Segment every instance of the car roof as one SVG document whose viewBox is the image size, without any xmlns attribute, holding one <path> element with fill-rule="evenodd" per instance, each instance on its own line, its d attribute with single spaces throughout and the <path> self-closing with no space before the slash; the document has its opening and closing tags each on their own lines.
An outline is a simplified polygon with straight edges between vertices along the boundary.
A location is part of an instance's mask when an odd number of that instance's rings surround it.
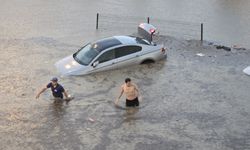
<svg viewBox="0 0 250 150">
<path fill-rule="evenodd" d="M 131 36 L 114 36 L 114 38 L 115 38 L 121 42 L 121 43 L 126 45 L 129 44 L 133 44 L 131 45 L 138 44 L 143 44 L 150 45 L 150 43 L 145 39 L 139 37 Z"/>
<path fill-rule="evenodd" d="M 120 36 L 116 36 L 104 38 L 97 41 L 93 43 L 92 42 L 92 47 L 99 52 L 100 52 L 108 48 L 120 45 L 128 45 L 132 44 L 132 45 L 140 43 L 146 44 L 150 44 L 144 41 L 140 38 L 139 37 L 127 36 L 122 35 Z"/>
<path fill-rule="evenodd" d="M 123 44 L 119 41 L 119 40 L 113 37 L 107 37 L 109 38 L 105 38 L 97 41 L 93 43 L 92 44 L 93 48 L 94 46 L 96 50 L 100 52 L 103 50 L 105 50 L 107 48 Z"/>
<path fill-rule="evenodd" d="M 136 42 L 135 37 L 129 36 L 114 36 L 114 38 L 115 38 L 121 42 L 123 44 L 136 44 Z"/>
</svg>

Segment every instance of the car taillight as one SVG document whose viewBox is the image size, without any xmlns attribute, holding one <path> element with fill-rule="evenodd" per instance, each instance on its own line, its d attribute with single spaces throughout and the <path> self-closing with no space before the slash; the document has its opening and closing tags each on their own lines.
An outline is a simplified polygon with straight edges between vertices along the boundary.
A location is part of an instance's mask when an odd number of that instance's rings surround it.
<svg viewBox="0 0 250 150">
<path fill-rule="evenodd" d="M 151 34 L 155 32 L 155 29 L 151 28 L 150 31 Z"/>
</svg>

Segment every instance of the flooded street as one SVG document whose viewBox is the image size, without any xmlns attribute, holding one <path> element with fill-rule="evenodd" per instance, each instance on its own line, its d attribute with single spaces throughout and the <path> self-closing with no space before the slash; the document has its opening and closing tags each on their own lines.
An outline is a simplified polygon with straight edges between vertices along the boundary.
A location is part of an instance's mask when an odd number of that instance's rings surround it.
<svg viewBox="0 0 250 150">
<path fill-rule="evenodd" d="M 169 20 L 198 23 L 204 23 L 204 40 L 215 41 L 229 45 L 227 46 L 238 45 L 250 48 L 250 45 L 248 41 L 250 41 L 250 1 L 242 0 L 195 0 L 191 2 L 187 0 L 182 0 L 178 1 L 172 0 L 153 0 L 140 0 L 136 1 L 132 0 L 125 1 L 121 0 L 102 0 L 98 1 L 80 0 L 69 1 L 63 0 L 59 3 L 54 0 L 47 2 L 39 0 L 31 1 L 33 0 L 13 0 L 9 2 L 1 0 L 0 19 L 0 37 L 24 39 L 43 36 L 46 37 L 52 37 L 64 42 L 80 45 L 84 42 L 86 38 L 90 39 L 96 39 L 92 30 L 95 29 L 96 13 L 105 14 L 114 14 L 118 16 L 127 16 L 150 17 L 153 23 L 154 19 Z M 170 28 L 167 23 L 164 28 Z M 200 30 L 199 26 L 197 30 Z M 183 30 L 182 28 L 177 30 Z"/>
<path fill-rule="evenodd" d="M 199 150 L 245 150 L 250 149 L 250 92 L 250 78 L 241 71 L 250 64 L 250 48 L 245 49 L 226 51 L 222 49 L 218 49 L 212 44 L 208 42 L 201 43 L 195 40 L 181 40 L 168 35 L 161 35 L 155 39 L 158 43 L 164 43 L 168 49 L 168 58 L 154 64 L 141 65 L 84 76 L 60 77 L 55 68 L 54 63 L 60 59 L 74 52 L 84 44 L 95 39 L 119 33 L 119 31 L 104 30 L 100 31 L 95 31 L 95 17 L 89 18 L 103 7 L 102 11 L 112 10 L 112 6 L 124 14 L 133 13 L 139 8 L 133 8 L 133 4 L 138 2 L 130 1 L 125 4 L 121 1 L 81 1 L 77 0 L 73 2 L 62 1 L 61 3 L 54 1 L 47 2 L 46 1 L 1 1 L 0 30 L 0 88 L 0 97 L 1 101 L 0 112 L 0 149 L 7 150 L 23 149 L 28 150 L 44 149 L 105 150 L 127 149 L 144 150 Z M 140 108 L 125 109 L 125 101 L 120 101 L 120 107 L 115 107 L 113 102 L 119 93 L 120 87 L 126 77 L 130 77 L 140 88 L 143 96 Z M 59 81 L 75 99 L 66 104 L 54 104 L 49 89 L 39 99 L 35 99 L 36 93 L 49 82 L 52 76 L 59 76 Z M 159 0 L 154 3 L 147 1 L 155 8 L 164 2 Z M 152 15 L 160 14 L 166 10 L 161 8 Z M 140 11 L 137 16 L 146 15 L 152 12 L 147 10 L 146 14 Z M 205 56 L 197 56 L 196 53 L 203 53 Z M 126 11 L 125 7 L 130 8 L 132 11 Z M 123 28 L 123 32 L 132 32 Z M 240 42 L 243 46 L 248 41 Z M 177 14 L 177 19 L 183 18 Z M 249 10 L 242 10 L 243 14 Z"/>
</svg>

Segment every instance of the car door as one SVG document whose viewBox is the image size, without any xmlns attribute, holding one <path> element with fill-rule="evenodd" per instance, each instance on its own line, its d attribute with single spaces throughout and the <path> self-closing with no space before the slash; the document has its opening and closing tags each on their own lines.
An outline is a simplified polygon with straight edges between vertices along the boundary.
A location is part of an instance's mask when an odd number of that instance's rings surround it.
<svg viewBox="0 0 250 150">
<path fill-rule="evenodd" d="M 105 52 L 99 56 L 93 61 L 92 66 L 93 68 L 91 72 L 96 72 L 108 70 L 113 69 L 114 66 L 113 66 L 115 63 L 115 51 L 116 50 L 113 49 L 109 50 Z"/>
<path fill-rule="evenodd" d="M 120 68 L 126 66 L 135 65 L 133 64 L 138 64 L 140 61 L 141 52 L 142 48 L 141 46 L 133 45 L 125 45 L 127 46 L 123 46 L 115 49 L 115 68 Z"/>
</svg>

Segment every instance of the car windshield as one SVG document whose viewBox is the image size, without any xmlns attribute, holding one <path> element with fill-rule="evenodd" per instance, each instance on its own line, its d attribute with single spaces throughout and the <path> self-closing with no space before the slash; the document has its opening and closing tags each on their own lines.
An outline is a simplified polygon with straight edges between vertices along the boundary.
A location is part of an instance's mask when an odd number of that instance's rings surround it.
<svg viewBox="0 0 250 150">
<path fill-rule="evenodd" d="M 83 65 L 88 65 L 100 52 L 98 50 L 98 45 L 96 44 L 87 44 L 87 45 L 80 49 L 74 54 L 73 55 L 74 59 L 79 63 Z"/>
</svg>

